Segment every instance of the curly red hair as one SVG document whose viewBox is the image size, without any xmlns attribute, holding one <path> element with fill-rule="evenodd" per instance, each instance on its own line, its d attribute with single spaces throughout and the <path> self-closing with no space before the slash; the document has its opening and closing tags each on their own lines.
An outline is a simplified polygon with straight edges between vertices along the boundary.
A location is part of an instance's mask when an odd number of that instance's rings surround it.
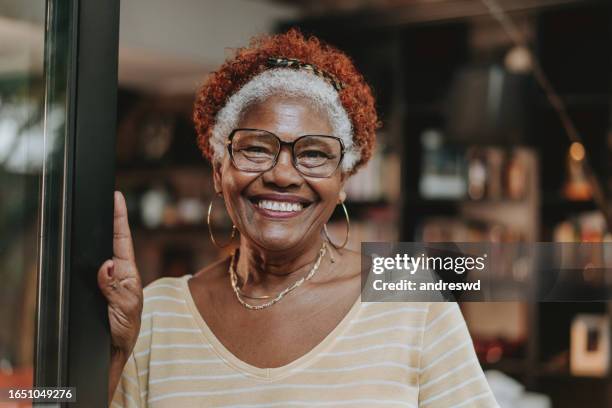
<svg viewBox="0 0 612 408">
<path fill-rule="evenodd" d="M 353 129 L 353 141 L 360 151 L 360 159 L 351 170 L 351 174 L 369 160 L 375 145 L 375 131 L 380 126 L 375 107 L 375 100 L 369 86 L 346 54 L 312 36 L 307 38 L 296 29 L 291 29 L 285 33 L 276 35 L 268 35 L 254 38 L 248 47 L 238 49 L 234 57 L 228 60 L 216 71 L 212 73 L 198 91 L 194 104 L 193 117 L 197 134 L 197 143 L 205 158 L 212 162 L 213 150 L 209 142 L 217 114 L 227 102 L 229 98 L 253 77 L 267 69 L 266 63 L 269 57 L 280 57 L 297 59 L 305 63 L 311 64 L 332 75 L 344 85 L 339 92 L 340 100 L 350 119 Z"/>
</svg>

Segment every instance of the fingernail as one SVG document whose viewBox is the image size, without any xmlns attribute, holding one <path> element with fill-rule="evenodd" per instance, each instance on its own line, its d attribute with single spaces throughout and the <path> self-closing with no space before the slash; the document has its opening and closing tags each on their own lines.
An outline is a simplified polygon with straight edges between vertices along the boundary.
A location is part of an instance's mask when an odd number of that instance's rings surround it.
<svg viewBox="0 0 612 408">
<path fill-rule="evenodd" d="M 110 278 L 112 278 L 114 274 L 114 265 L 112 262 L 108 269 L 108 274 Z"/>
</svg>

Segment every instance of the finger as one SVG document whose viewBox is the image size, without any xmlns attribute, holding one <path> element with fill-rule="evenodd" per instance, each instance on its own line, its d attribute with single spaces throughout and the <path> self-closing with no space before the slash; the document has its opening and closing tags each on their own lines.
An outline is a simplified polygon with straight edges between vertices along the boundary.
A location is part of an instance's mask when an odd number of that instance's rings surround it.
<svg viewBox="0 0 612 408">
<path fill-rule="evenodd" d="M 98 271 L 97 277 L 98 285 L 103 294 L 109 302 L 112 300 L 114 290 L 117 288 L 116 279 L 114 275 L 114 260 L 106 260 L 101 266 Z"/>
<path fill-rule="evenodd" d="M 115 191 L 114 196 L 114 224 L 113 228 L 114 232 L 113 245 L 113 253 L 115 258 L 133 263 L 135 263 L 133 246 L 130 228 L 129 227 L 127 209 L 125 199 L 123 195 L 119 191 Z"/>
<path fill-rule="evenodd" d="M 129 292 L 137 298 L 142 298 L 139 295 L 142 291 L 141 281 L 136 270 L 128 273 L 122 272 L 119 264 L 113 260 L 106 260 L 99 269 L 97 277 L 99 287 L 109 304 L 124 304 L 130 299 L 126 296 Z M 125 269 L 133 269 L 131 268 L 122 268 Z"/>
</svg>

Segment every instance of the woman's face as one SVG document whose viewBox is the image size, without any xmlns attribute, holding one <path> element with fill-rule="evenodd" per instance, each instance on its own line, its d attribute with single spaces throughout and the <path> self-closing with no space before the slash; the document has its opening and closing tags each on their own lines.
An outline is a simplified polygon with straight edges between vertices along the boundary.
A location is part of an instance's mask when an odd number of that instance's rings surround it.
<svg viewBox="0 0 612 408">
<path fill-rule="evenodd" d="M 225 154 L 223 161 L 214 165 L 214 178 L 216 191 L 222 191 L 228 212 L 243 238 L 251 241 L 261 248 L 273 251 L 302 248 L 307 247 L 309 243 L 316 242 L 325 222 L 329 219 L 335 207 L 340 202 L 342 188 L 345 177 L 342 173 L 339 166 L 329 178 L 316 178 L 304 176 L 294 167 L 289 146 L 282 146 L 276 165 L 272 169 L 259 173 L 239 171 L 232 163 L 229 154 Z M 310 105 L 296 98 L 274 96 L 252 105 L 243 114 L 238 124 L 239 128 L 259 129 L 274 133 L 283 141 L 290 142 L 305 134 L 333 135 L 327 116 Z M 277 204 L 285 203 L 285 211 L 272 210 L 261 207 L 273 208 Z"/>
</svg>

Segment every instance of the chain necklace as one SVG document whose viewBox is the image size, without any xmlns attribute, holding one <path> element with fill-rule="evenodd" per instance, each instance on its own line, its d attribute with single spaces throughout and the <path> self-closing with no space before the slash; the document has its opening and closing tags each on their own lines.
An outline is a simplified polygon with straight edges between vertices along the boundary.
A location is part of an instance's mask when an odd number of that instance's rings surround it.
<svg viewBox="0 0 612 408">
<path fill-rule="evenodd" d="M 237 250 L 233 252 L 230 262 L 229 273 L 232 287 L 238 300 L 242 305 L 251 310 L 260 310 L 271 306 L 279 301 L 288 293 L 294 290 L 305 282 L 312 278 L 319 268 L 321 261 L 327 250 L 327 246 L 325 242 L 323 242 L 317 258 L 308 274 L 280 292 L 271 300 L 260 305 L 253 305 L 246 302 L 243 297 L 251 297 L 243 294 L 238 286 L 238 278 L 234 267 L 235 261 L 235 257 Z"/>
</svg>

